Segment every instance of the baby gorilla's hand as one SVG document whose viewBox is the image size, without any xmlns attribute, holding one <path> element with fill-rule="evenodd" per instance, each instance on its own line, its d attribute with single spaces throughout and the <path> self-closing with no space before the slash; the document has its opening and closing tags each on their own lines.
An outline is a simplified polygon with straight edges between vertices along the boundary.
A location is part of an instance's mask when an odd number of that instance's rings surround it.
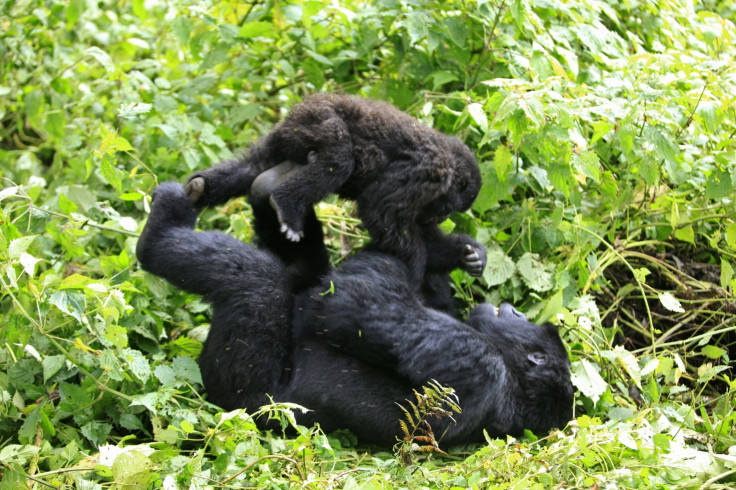
<svg viewBox="0 0 736 490">
<path fill-rule="evenodd" d="M 471 275 L 475 277 L 481 276 L 486 264 L 486 253 L 484 248 L 478 244 L 477 246 L 466 243 L 461 260 L 461 267 Z"/>
</svg>

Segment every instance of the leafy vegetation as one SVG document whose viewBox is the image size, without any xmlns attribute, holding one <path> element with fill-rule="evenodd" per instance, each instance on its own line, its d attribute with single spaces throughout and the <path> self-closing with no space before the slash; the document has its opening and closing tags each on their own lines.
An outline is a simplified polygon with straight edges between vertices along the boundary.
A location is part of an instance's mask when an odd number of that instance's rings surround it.
<svg viewBox="0 0 736 490">
<path fill-rule="evenodd" d="M 332 2 L 318 0 L 268 2 L 159 0 L 0 0 L 0 406 L 0 485 L 4 488 L 77 486 L 84 489 L 114 486 L 181 488 L 245 486 L 331 488 L 457 487 L 726 487 L 736 480 L 734 373 L 736 256 L 736 55 L 733 1 L 660 1 L 398 0 Z M 543 438 L 496 440 L 401 465 L 400 456 L 359 445 L 349 433 L 323 434 L 315 427 L 280 434 L 260 433 L 246 411 L 223 413 L 200 396 L 201 382 L 196 362 L 208 316 L 208 306 L 138 269 L 133 251 L 156 184 L 214 164 L 268 131 L 303 95 L 316 91 L 341 91 L 388 100 L 439 130 L 461 136 L 478 155 L 485 183 L 473 210 L 444 223 L 446 228 L 470 232 L 489 247 L 489 268 L 480 280 L 456 273 L 457 296 L 466 303 L 510 301 L 533 319 L 558 323 L 569 346 L 577 389 L 576 420 Z M 351 204 L 337 201 L 319 205 L 335 263 L 365 241 Z M 241 199 L 202 214 L 200 227 L 221 229 L 248 241 L 251 236 L 248 205 Z M 274 405 L 260 410 L 291 425 L 294 406 Z"/>
</svg>

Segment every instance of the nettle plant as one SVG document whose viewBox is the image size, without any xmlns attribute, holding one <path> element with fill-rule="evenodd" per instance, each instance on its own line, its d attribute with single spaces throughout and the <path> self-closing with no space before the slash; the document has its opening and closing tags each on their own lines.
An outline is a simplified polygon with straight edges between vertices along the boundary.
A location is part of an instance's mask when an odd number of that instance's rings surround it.
<svg viewBox="0 0 736 490">
<path fill-rule="evenodd" d="M 98 482 L 159 486 L 168 483 L 334 486 L 364 483 L 385 487 L 423 475 L 428 486 L 516 482 L 523 478 L 538 485 L 617 483 L 630 486 L 715 483 L 732 477 L 734 436 L 733 358 L 736 213 L 734 25 L 732 7 L 723 3 L 558 1 L 550 4 L 529 1 L 431 2 L 422 1 L 249 3 L 225 1 L 191 5 L 185 2 L 0 2 L 0 318 L 0 454 L 4 483 L 22 485 L 29 477 L 57 486 Z M 202 398 L 196 359 L 209 318 L 208 305 L 140 271 L 134 259 L 135 242 L 149 209 L 151 191 L 160 181 L 177 180 L 227 158 L 271 129 L 302 96 L 317 91 L 339 91 L 387 100 L 439 130 L 462 138 L 477 153 L 484 184 L 472 210 L 444 222 L 444 230 L 469 233 L 488 247 L 488 267 L 482 278 L 453 274 L 460 303 L 509 301 L 536 322 L 558 322 L 570 349 L 578 395 L 577 418 L 567 430 L 536 441 L 492 441 L 461 463 L 438 467 L 436 456 L 415 473 L 404 472 L 392 454 L 358 455 L 353 437 L 298 428 L 288 436 L 258 433 L 246 412 L 222 414 Z M 350 203 L 332 200 L 318 207 L 336 264 L 367 240 Z M 200 217 L 201 228 L 218 228 L 247 241 L 252 235 L 248 203 L 239 198 Z M 274 412 L 288 423 L 290 406 L 278 406 Z M 123 456 L 107 446 L 136 446 Z"/>
</svg>

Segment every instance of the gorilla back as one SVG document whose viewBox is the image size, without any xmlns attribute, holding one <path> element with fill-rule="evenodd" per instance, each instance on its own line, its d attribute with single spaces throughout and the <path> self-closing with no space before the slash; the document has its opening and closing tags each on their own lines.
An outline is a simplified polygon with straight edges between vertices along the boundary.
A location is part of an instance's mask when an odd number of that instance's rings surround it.
<svg viewBox="0 0 736 490">
<path fill-rule="evenodd" d="M 196 212 L 181 185 L 166 182 L 155 191 L 151 214 L 138 243 L 137 256 L 143 268 L 188 291 L 203 295 L 214 307 L 210 333 L 198 361 L 210 401 L 228 409 L 243 407 L 253 410 L 267 402 L 266 392 L 277 401 L 298 403 L 313 410 L 296 416 L 300 424 L 319 423 L 327 431 L 347 427 L 363 441 L 391 445 L 399 434 L 400 410 L 395 406 L 411 396 L 411 390 L 433 379 L 456 390 L 463 410 L 454 426 L 433 426 L 437 435 L 447 428 L 444 444 L 483 440 L 482 428 L 492 435 L 516 434 L 527 428 L 539 433 L 564 425 L 571 416 L 572 395 L 567 354 L 554 326 L 535 326 L 504 304 L 497 315 L 491 304 L 474 308 L 465 324 L 425 306 L 410 284 L 407 268 L 401 260 L 383 254 L 364 252 L 351 259 L 341 270 L 328 273 L 320 285 L 296 297 L 291 294 L 287 271 L 281 260 L 267 250 L 258 250 L 222 233 L 193 231 Z"/>
<path fill-rule="evenodd" d="M 346 95 L 317 94 L 296 105 L 282 122 L 250 148 L 247 155 L 194 174 L 188 183 L 198 205 L 215 205 L 246 193 L 257 176 L 287 160 L 296 165 L 271 193 L 271 203 L 278 214 L 281 230 L 292 240 L 299 241 L 305 232 L 303 219 L 308 208 L 332 192 L 357 202 L 359 216 L 370 234 L 373 248 L 400 257 L 408 264 L 415 283 L 421 283 L 429 257 L 425 240 L 438 241 L 437 224 L 452 213 L 468 209 L 476 198 L 481 184 L 480 170 L 474 155 L 464 143 L 422 124 L 388 103 Z M 453 248 L 453 242 L 443 246 Z"/>
</svg>

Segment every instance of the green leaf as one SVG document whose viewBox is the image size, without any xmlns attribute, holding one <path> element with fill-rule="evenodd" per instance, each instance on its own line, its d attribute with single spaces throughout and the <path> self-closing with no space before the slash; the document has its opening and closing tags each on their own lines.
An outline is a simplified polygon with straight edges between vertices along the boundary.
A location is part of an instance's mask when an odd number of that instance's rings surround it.
<svg viewBox="0 0 736 490">
<path fill-rule="evenodd" d="M 131 151 L 134 149 L 133 148 L 130 144 L 125 138 L 118 136 L 117 135 L 114 139 L 114 144 L 116 151 Z"/>
<path fill-rule="evenodd" d="M 62 193 L 59 196 L 59 208 L 63 213 L 68 215 L 76 211 L 78 207 L 74 202 L 69 199 Z"/>
<path fill-rule="evenodd" d="M 720 171 L 712 172 L 707 179 L 705 193 L 707 199 L 720 200 L 732 194 L 736 189 L 733 188 L 731 176 L 727 171 Z"/>
<path fill-rule="evenodd" d="M 122 371 L 122 367 L 114 350 L 110 349 L 104 349 L 99 357 L 100 367 L 110 378 L 117 381 L 123 381 Z"/>
<path fill-rule="evenodd" d="M 468 105 L 468 111 L 472 118 L 475 122 L 481 129 L 484 133 L 488 131 L 488 121 L 482 105 L 478 103 L 472 103 Z"/>
<path fill-rule="evenodd" d="M 711 132 L 715 132 L 720 124 L 721 120 L 720 102 L 713 100 L 701 100 L 697 108 L 696 113 L 701 116 L 705 125 L 707 130 Z"/>
<path fill-rule="evenodd" d="M 447 83 L 459 80 L 456 74 L 448 71 L 435 71 L 429 76 L 433 81 L 433 90 L 437 90 L 441 87 Z"/>
<path fill-rule="evenodd" d="M 600 162 L 598 157 L 595 152 L 586 149 L 579 152 L 579 154 L 573 153 L 571 160 L 571 163 L 576 170 L 597 183 L 601 182 L 600 171 Z"/>
<path fill-rule="evenodd" d="M 531 289 L 540 292 L 548 291 L 554 287 L 554 265 L 546 265 L 541 262 L 538 255 L 527 252 L 517 262 L 517 268 L 527 286 Z"/>
<path fill-rule="evenodd" d="M 614 127 L 606 120 L 596 121 L 592 126 L 593 130 L 593 134 L 591 137 L 590 144 L 593 145 L 604 136 L 608 134 Z"/>
<path fill-rule="evenodd" d="M 736 224 L 730 224 L 726 226 L 726 241 L 728 246 L 732 249 L 736 250 Z"/>
<path fill-rule="evenodd" d="M 245 38 L 262 37 L 271 38 L 275 36 L 274 27 L 271 22 L 255 21 L 253 22 L 249 22 L 243 25 L 239 30 L 239 35 Z"/>
<path fill-rule="evenodd" d="M 713 360 L 721 358 L 726 352 L 725 350 L 713 345 L 706 345 L 701 349 L 701 354 Z"/>
<path fill-rule="evenodd" d="M 119 348 L 124 348 L 128 346 L 128 341 L 127 330 L 123 327 L 119 325 L 115 324 L 110 324 L 105 327 L 105 331 L 104 335 L 106 339 L 116 347 Z"/>
<path fill-rule="evenodd" d="M 143 194 L 142 194 L 138 192 L 130 192 L 128 193 L 124 193 L 117 197 L 124 201 L 135 201 L 139 200 L 143 198 Z"/>
<path fill-rule="evenodd" d="M 201 158 L 201 154 L 197 150 L 190 148 L 184 148 L 182 151 L 183 157 L 189 171 L 193 171 L 198 167 Z"/>
<path fill-rule="evenodd" d="M 198 67 L 198 71 L 206 71 L 214 67 L 219 64 L 229 61 L 230 57 L 229 53 L 230 51 L 230 45 L 225 43 L 220 43 L 209 51 Z"/>
<path fill-rule="evenodd" d="M 103 66 L 108 73 L 115 71 L 115 66 L 112 60 L 108 54 L 98 47 L 94 46 L 86 49 L 85 54 L 94 58 Z"/>
<path fill-rule="evenodd" d="M 123 359 L 127 364 L 132 373 L 140 380 L 145 383 L 151 375 L 151 370 L 149 362 L 146 358 L 140 351 L 128 348 L 126 348 L 121 350 L 121 354 Z"/>
<path fill-rule="evenodd" d="M 85 297 L 83 294 L 67 290 L 63 290 L 61 291 L 56 291 L 49 297 L 48 302 L 56 307 L 65 314 L 77 319 L 82 324 L 82 316 L 86 308 L 86 302 Z"/>
<path fill-rule="evenodd" d="M 690 243 L 695 245 L 695 235 L 694 230 L 692 224 L 682 228 L 675 229 L 675 236 L 678 240 Z"/>
<path fill-rule="evenodd" d="M 105 181 L 119 192 L 122 192 L 122 180 L 118 173 L 119 172 L 113 165 L 114 160 L 105 156 L 100 164 L 100 168 L 101 174 Z"/>
<path fill-rule="evenodd" d="M 524 26 L 525 16 L 525 8 L 522 0 L 512 0 L 510 7 L 511 14 L 514 21 L 521 32 L 525 32 Z"/>
<path fill-rule="evenodd" d="M 41 450 L 41 448 L 33 445 L 25 445 L 11 444 L 0 449 L 0 461 L 7 463 L 17 463 L 24 465 Z"/>
<path fill-rule="evenodd" d="M 43 373 L 44 383 L 60 370 L 64 366 L 66 359 L 64 355 L 54 355 L 45 357 L 42 362 L 43 368 Z"/>
<path fill-rule="evenodd" d="M 190 36 L 193 29 L 193 24 L 192 20 L 187 17 L 180 16 L 175 18 L 172 24 L 172 29 L 175 35 L 178 40 L 183 46 L 187 46 L 189 43 Z"/>
<path fill-rule="evenodd" d="M 8 258 L 12 260 L 19 259 L 21 255 L 25 252 L 36 237 L 36 235 L 31 235 L 27 236 L 24 236 L 16 239 L 12 239 L 8 247 Z"/>
<path fill-rule="evenodd" d="M 444 24 L 451 41 L 460 48 L 464 48 L 466 44 L 469 33 L 468 29 L 461 17 L 453 16 L 453 17 L 444 17 Z"/>
<path fill-rule="evenodd" d="M 154 376 L 156 377 L 163 386 L 174 386 L 176 383 L 176 373 L 173 368 L 167 365 L 158 365 L 153 371 Z"/>
<path fill-rule="evenodd" d="M 58 111 L 48 112 L 46 114 L 46 121 L 44 127 L 47 132 L 51 135 L 60 140 L 64 135 L 65 117 L 63 112 L 56 110 Z"/>
<path fill-rule="evenodd" d="M 499 181 L 506 182 L 512 166 L 513 154 L 506 145 L 500 145 L 496 150 L 494 154 L 494 165 Z"/>
<path fill-rule="evenodd" d="M 679 152 L 679 148 L 673 141 L 672 136 L 652 127 L 648 127 L 646 133 L 648 141 L 652 142 L 655 146 L 657 156 L 671 163 L 677 163 L 677 156 Z"/>
<path fill-rule="evenodd" d="M 107 439 L 112 429 L 111 425 L 107 423 L 96 421 L 91 421 L 81 427 L 81 433 L 96 447 L 102 445 Z"/>
<path fill-rule="evenodd" d="M 659 293 L 659 299 L 661 303 L 667 310 L 680 313 L 686 312 L 685 311 L 680 302 L 669 292 Z"/>
<path fill-rule="evenodd" d="M 85 0 L 69 0 L 66 7 L 65 12 L 67 23 L 67 28 L 72 28 L 77 22 L 81 13 L 86 9 L 86 4 Z"/>
<path fill-rule="evenodd" d="M 231 109 L 228 120 L 230 124 L 235 126 L 247 121 L 252 120 L 258 116 L 261 111 L 261 104 L 250 103 L 243 105 L 238 105 Z"/>
<path fill-rule="evenodd" d="M 638 170 L 640 174 L 648 186 L 654 186 L 658 184 L 659 180 L 659 165 L 655 162 L 647 159 L 639 162 Z"/>
<path fill-rule="evenodd" d="M 413 10 L 407 14 L 405 23 L 410 39 L 412 45 L 427 37 L 428 33 L 428 27 L 429 22 L 425 13 L 419 10 Z"/>
<path fill-rule="evenodd" d="M 562 164 L 554 164 L 549 167 L 547 175 L 554 188 L 561 192 L 566 196 L 569 196 L 573 181 L 569 166 Z"/>
<path fill-rule="evenodd" d="M 564 302 L 563 289 L 559 289 L 556 293 L 547 299 L 541 312 L 536 316 L 535 321 L 537 323 L 542 324 L 551 320 L 558 314 L 563 311 Z"/>
<path fill-rule="evenodd" d="M 571 366 L 571 379 L 573 384 L 587 397 L 596 404 L 607 388 L 607 384 L 604 379 L 600 376 L 598 366 L 592 364 L 586 358 L 578 361 L 573 362 Z"/>
<path fill-rule="evenodd" d="M 172 367 L 175 371 L 178 378 L 185 380 L 188 382 L 202 385 L 203 383 L 199 367 L 197 363 L 191 357 L 185 356 L 178 356 L 172 362 Z"/>
<path fill-rule="evenodd" d="M 192 424 L 187 420 L 182 420 L 180 423 L 180 427 L 182 431 L 186 434 L 190 434 L 194 432 L 194 428 Z"/>
<path fill-rule="evenodd" d="M 720 286 L 725 289 L 730 285 L 732 280 L 734 276 L 734 270 L 729 261 L 723 258 L 721 261 Z"/>
<path fill-rule="evenodd" d="M 28 93 L 24 97 L 24 111 L 31 125 L 38 128 L 42 127 L 42 116 L 45 103 L 43 95 L 40 91 L 36 91 Z"/>
<path fill-rule="evenodd" d="M 614 201 L 618 199 L 619 195 L 619 190 L 618 185 L 612 172 L 607 170 L 603 172 L 602 183 L 601 181 L 600 190 L 603 195 L 610 201 Z"/>
<path fill-rule="evenodd" d="M 487 266 L 483 273 L 483 278 L 488 286 L 491 287 L 502 284 L 511 278 L 516 271 L 516 267 L 512 259 L 505 254 L 503 250 L 499 249 L 488 251 L 487 260 Z"/>
<path fill-rule="evenodd" d="M 627 124 L 621 126 L 617 133 L 618 139 L 621 146 L 625 154 L 629 155 L 632 154 L 634 145 L 635 133 L 631 125 Z"/>
</svg>

